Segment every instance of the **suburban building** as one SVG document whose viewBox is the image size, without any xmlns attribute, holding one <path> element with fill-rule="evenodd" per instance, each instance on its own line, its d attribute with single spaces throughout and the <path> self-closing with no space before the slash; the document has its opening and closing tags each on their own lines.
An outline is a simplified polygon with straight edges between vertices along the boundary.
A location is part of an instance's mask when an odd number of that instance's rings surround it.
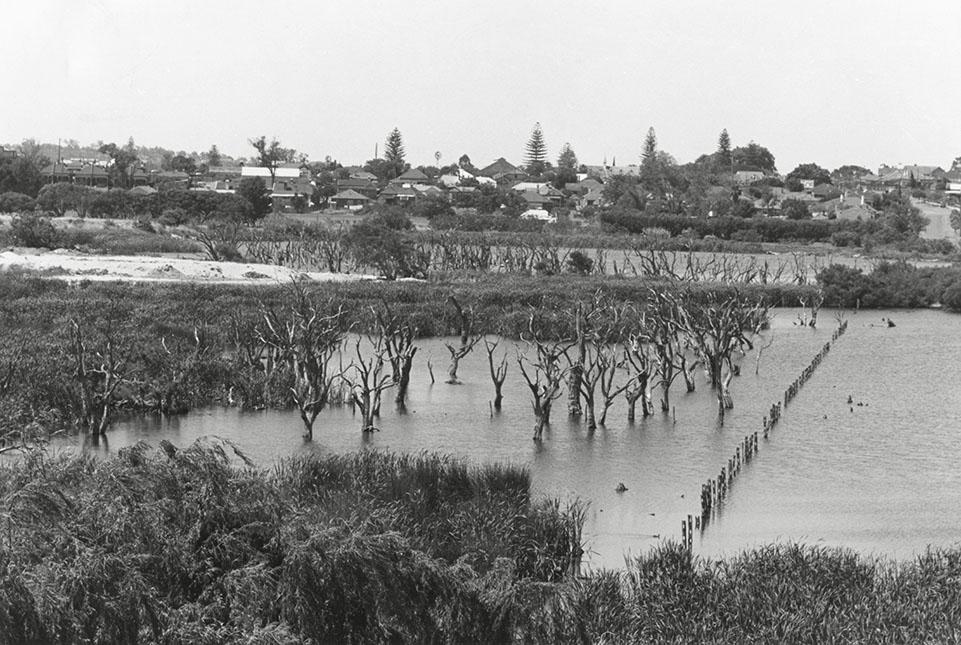
<svg viewBox="0 0 961 645">
<path fill-rule="evenodd" d="M 358 210 L 369 204 L 372 200 L 365 195 L 350 189 L 346 189 L 329 198 L 329 203 L 331 207 L 337 209 Z"/>
<path fill-rule="evenodd" d="M 510 163 L 505 158 L 501 157 L 491 164 L 477 172 L 479 175 L 490 178 L 499 183 L 504 183 L 509 184 L 523 179 L 528 175 L 524 171 Z"/>
<path fill-rule="evenodd" d="M 391 183 L 404 184 L 409 185 L 430 183 L 430 179 L 425 173 L 415 168 L 411 168 L 403 173 L 399 176 L 391 181 Z"/>
</svg>

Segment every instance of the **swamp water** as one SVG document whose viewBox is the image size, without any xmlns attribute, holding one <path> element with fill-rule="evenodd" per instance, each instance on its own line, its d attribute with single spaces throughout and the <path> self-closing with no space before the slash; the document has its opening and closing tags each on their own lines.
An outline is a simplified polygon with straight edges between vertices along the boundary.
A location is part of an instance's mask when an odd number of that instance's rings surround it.
<svg viewBox="0 0 961 645">
<path fill-rule="evenodd" d="M 608 415 L 607 427 L 588 434 L 583 425 L 566 419 L 566 396 L 556 401 L 552 426 L 540 445 L 531 441 L 533 421 L 527 390 L 515 363 L 513 345 L 502 413 L 491 415 L 489 401 L 494 397 L 482 344 L 460 363 L 461 386 L 444 384 L 449 357 L 441 339 L 423 340 L 415 360 L 407 413 L 395 412 L 391 390 L 386 391 L 379 432 L 365 435 L 348 407 L 331 408 L 318 417 L 313 444 L 301 440 L 302 425 L 295 411 L 242 412 L 232 408 L 211 408 L 172 418 L 139 418 L 116 424 L 96 447 L 80 437 L 58 439 L 51 448 L 107 453 L 143 440 L 155 445 L 164 438 L 181 447 L 207 435 L 231 440 L 261 467 L 289 455 L 311 451 L 326 453 L 382 448 L 400 452 L 434 451 L 468 458 L 475 463 L 504 462 L 529 468 L 536 494 L 588 502 L 584 534 L 590 567 L 619 567 L 627 554 L 641 552 L 665 538 L 680 539 L 680 520 L 700 511 L 700 484 L 718 474 L 745 435 L 759 432 L 759 452 L 735 481 L 717 517 L 694 540 L 695 552 L 706 555 L 734 554 L 746 547 L 785 539 L 850 548 L 905 559 L 931 546 L 950 546 L 961 540 L 961 386 L 961 317 L 936 311 L 871 311 L 848 316 L 849 328 L 787 409 L 768 440 L 761 438 L 762 418 L 830 337 L 836 324 L 830 311 L 822 311 L 818 330 L 794 326 L 799 310 L 777 309 L 772 324 L 773 344 L 762 353 L 759 374 L 755 375 L 755 353 L 749 352 L 731 386 L 735 405 L 719 426 L 714 395 L 700 373 L 697 392 L 688 395 L 680 377 L 671 390 L 677 418 L 660 413 L 628 425 L 624 400 L 618 400 Z M 430 356 L 437 382 L 431 385 L 425 364 Z M 890 315 L 898 326 L 889 329 L 882 320 Z M 628 490 L 615 492 L 621 482 Z"/>
</svg>

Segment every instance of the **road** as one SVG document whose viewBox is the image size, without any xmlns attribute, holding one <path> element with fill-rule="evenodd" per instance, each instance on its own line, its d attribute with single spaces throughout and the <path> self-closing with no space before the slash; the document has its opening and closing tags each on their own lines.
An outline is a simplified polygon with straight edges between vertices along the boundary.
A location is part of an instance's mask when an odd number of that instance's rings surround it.
<svg viewBox="0 0 961 645">
<path fill-rule="evenodd" d="M 930 220 L 929 225 L 921 233 L 921 237 L 927 239 L 949 239 L 957 244 L 961 239 L 956 231 L 953 230 L 950 223 L 950 218 L 951 208 L 943 208 L 938 205 L 918 200 L 912 200 L 913 205 L 920 209 L 922 214 Z"/>
</svg>

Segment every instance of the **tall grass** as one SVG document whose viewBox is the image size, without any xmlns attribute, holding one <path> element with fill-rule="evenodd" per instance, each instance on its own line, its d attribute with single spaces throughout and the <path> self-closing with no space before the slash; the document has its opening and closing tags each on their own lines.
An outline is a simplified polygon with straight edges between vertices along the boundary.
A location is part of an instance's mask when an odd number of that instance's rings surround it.
<svg viewBox="0 0 961 645">
<path fill-rule="evenodd" d="M 179 450 L 168 444 L 154 451 L 142 443 L 106 460 L 29 453 L 0 473 L 0 643 L 154 642 L 159 643 L 661 643 L 773 643 L 956 642 L 961 636 L 961 549 L 932 550 L 910 562 L 896 563 L 864 557 L 847 550 L 790 544 L 768 545 L 726 560 L 704 560 L 670 542 L 629 561 L 624 569 L 573 577 L 570 566 L 579 549 L 580 509 L 531 500 L 526 471 L 502 466 L 479 468 L 448 457 L 426 454 L 402 456 L 379 452 L 290 458 L 269 471 L 252 468 L 229 444 L 206 442 Z"/>
<path fill-rule="evenodd" d="M 83 457 L 48 457 L 36 452 L 0 472 L 0 517 L 4 530 L 0 545 L 0 642 L 246 642 L 251 633 L 266 642 L 312 639 L 316 642 L 491 642 L 489 626 L 504 600 L 498 595 L 487 596 L 495 578 L 505 594 L 518 593 L 516 586 L 539 582 L 550 588 L 561 581 L 575 545 L 568 540 L 579 517 L 554 504 L 530 502 L 528 473 L 514 468 L 474 468 L 461 461 L 434 455 L 401 456 L 377 452 L 325 457 L 310 456 L 291 459 L 268 471 L 250 468 L 226 443 L 199 443 L 185 449 L 150 450 L 143 443 L 102 462 Z"/>
</svg>

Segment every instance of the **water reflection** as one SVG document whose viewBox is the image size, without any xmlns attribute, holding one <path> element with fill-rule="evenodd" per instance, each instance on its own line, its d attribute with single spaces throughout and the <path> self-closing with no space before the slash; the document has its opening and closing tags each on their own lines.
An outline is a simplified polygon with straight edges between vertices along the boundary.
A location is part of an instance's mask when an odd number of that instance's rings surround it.
<svg viewBox="0 0 961 645">
<path fill-rule="evenodd" d="M 414 367 L 407 410 L 401 414 L 385 399 L 379 433 L 360 433 L 360 421 L 345 407 L 328 410 L 317 419 L 314 443 L 302 441 L 302 425 L 296 412 L 244 412 L 231 408 L 209 408 L 182 417 L 133 419 L 118 425 L 96 446 L 79 437 L 57 440 L 56 447 L 104 454 L 144 439 L 155 445 L 164 438 L 181 447 L 208 434 L 230 439 L 258 464 L 267 465 L 289 454 L 377 449 L 411 452 L 430 450 L 467 457 L 477 462 L 507 462 L 530 468 L 537 493 L 589 502 L 586 530 L 592 566 L 621 566 L 625 553 L 638 553 L 665 537 L 679 538 L 681 518 L 698 511 L 700 484 L 718 472 L 744 435 L 760 430 L 762 417 L 830 336 L 833 323 L 830 312 L 822 313 L 822 330 L 795 327 L 796 311 L 779 309 L 774 321 L 775 343 L 762 354 L 759 375 L 754 374 L 754 355 L 745 358 L 743 374 L 732 383 L 735 407 L 719 426 L 712 392 L 700 376 L 697 393 L 685 394 L 683 385 L 672 390 L 677 419 L 660 413 L 628 424 L 623 399 L 611 407 L 607 426 L 592 433 L 564 416 L 564 400 L 559 400 L 542 444 L 531 442 L 533 420 L 525 384 L 512 363 L 504 387 L 504 409 L 491 415 L 492 390 L 484 351 L 474 351 L 460 365 L 461 385 L 431 384 L 424 361 L 433 354 L 435 369 L 442 370 L 443 340 L 423 341 Z M 877 324 L 887 311 L 852 315 L 850 328 L 786 412 L 778 427 L 738 478 L 722 511 L 694 547 L 704 554 L 731 553 L 749 545 L 780 539 L 803 539 L 906 557 L 923 550 L 927 544 L 948 545 L 961 536 L 961 521 L 954 512 L 961 500 L 961 475 L 956 466 L 961 399 L 954 395 L 961 376 L 961 318 L 933 311 L 890 312 L 898 326 L 890 329 Z M 847 405 L 848 394 L 864 406 Z"/>
</svg>

